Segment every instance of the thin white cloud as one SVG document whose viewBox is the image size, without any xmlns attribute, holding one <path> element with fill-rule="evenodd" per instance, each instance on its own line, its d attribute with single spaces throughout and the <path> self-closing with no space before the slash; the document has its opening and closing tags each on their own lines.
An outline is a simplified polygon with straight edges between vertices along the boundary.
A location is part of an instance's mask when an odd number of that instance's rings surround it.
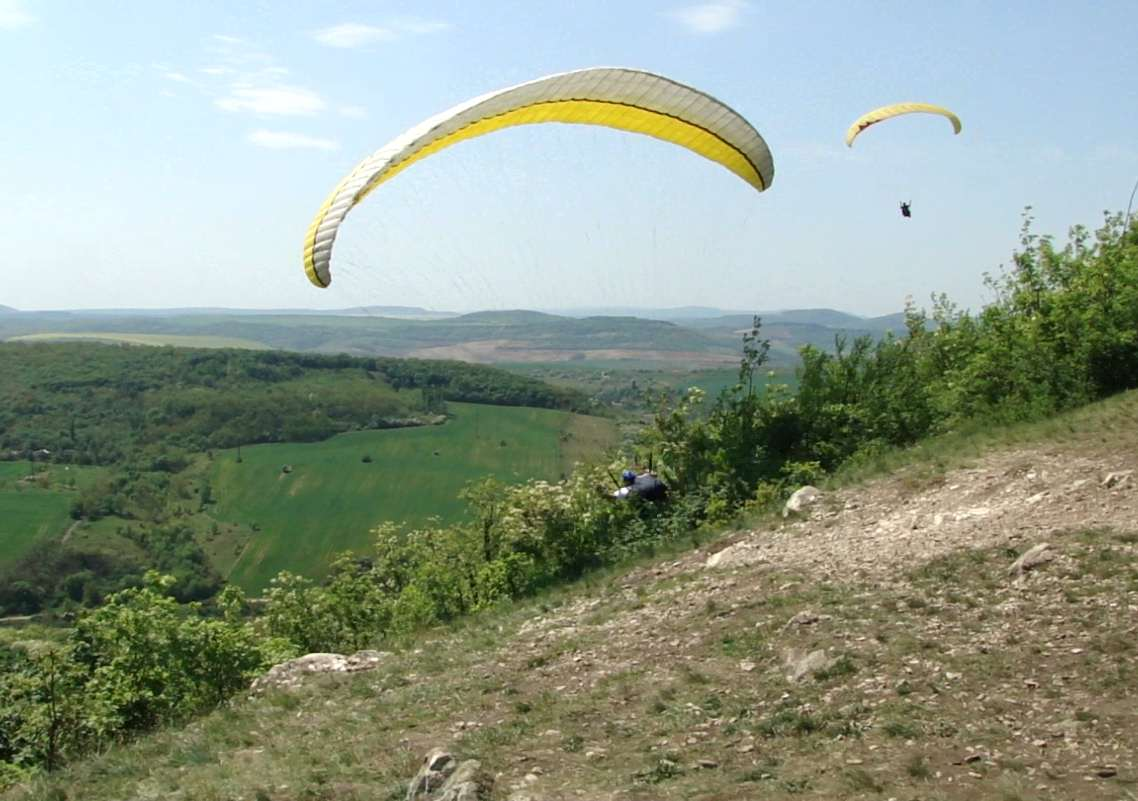
<svg viewBox="0 0 1138 801">
<path fill-rule="evenodd" d="M 336 141 L 293 132 L 275 131 L 260 129 L 249 133 L 246 140 L 257 146 L 272 149 L 312 149 L 324 151 L 335 151 L 339 146 Z"/>
<path fill-rule="evenodd" d="M 17 29 L 29 26 L 36 22 L 37 18 L 26 9 L 22 0 L 0 0 L 0 29 Z"/>
<path fill-rule="evenodd" d="M 345 105 L 338 109 L 340 114 L 345 117 L 355 119 L 362 119 L 367 117 L 368 115 L 366 108 L 356 105 Z"/>
<path fill-rule="evenodd" d="M 182 71 L 174 68 L 167 64 L 162 62 L 151 63 L 150 67 L 163 81 L 197 88 L 201 88 L 200 84 L 189 75 Z"/>
<path fill-rule="evenodd" d="M 720 1 L 697 4 L 673 10 L 669 15 L 690 31 L 697 34 L 707 35 L 720 33 L 739 26 L 749 5 L 743 0 L 718 0 Z"/>
<path fill-rule="evenodd" d="M 362 107 L 327 102 L 323 96 L 297 79 L 290 79 L 290 70 L 280 64 L 272 54 L 253 41 L 230 35 L 214 34 L 205 43 L 206 59 L 199 67 L 183 70 L 168 64 L 154 64 L 155 68 L 166 81 L 193 87 L 217 109 L 225 113 L 269 117 L 314 117 L 330 108 L 344 116 L 360 116 L 367 113 Z M 331 151 L 340 147 L 336 140 L 292 131 L 257 129 L 245 134 L 246 143 L 272 149 L 303 149 Z"/>
<path fill-rule="evenodd" d="M 211 66 L 220 66 L 237 70 L 247 70 L 272 66 L 276 63 L 274 57 L 254 43 L 243 38 L 229 35 L 213 34 L 206 43 L 206 50 L 211 54 Z"/>
<path fill-rule="evenodd" d="M 226 96 L 215 101 L 216 106 L 226 111 L 235 112 L 249 112 L 265 115 L 296 116 L 312 116 L 325 108 L 325 103 L 319 95 L 305 88 L 281 85 L 272 86 L 234 85 Z"/>
<path fill-rule="evenodd" d="M 393 21 L 392 25 L 397 30 L 404 33 L 419 35 L 424 35 L 441 32 L 449 29 L 452 27 L 450 23 L 436 20 L 430 20 L 413 17 L 400 17 Z"/>
<path fill-rule="evenodd" d="M 316 41 L 327 46 L 339 48 L 357 48 L 384 41 L 393 41 L 396 37 L 395 32 L 388 28 L 356 23 L 345 23 L 316 31 L 313 35 Z"/>
<path fill-rule="evenodd" d="M 313 37 L 318 43 L 332 47 L 347 49 L 364 47 L 382 42 L 390 42 L 407 35 L 427 35 L 449 29 L 451 24 L 445 22 L 414 17 L 400 17 L 380 25 L 374 25 L 350 22 L 327 27 L 313 32 Z"/>
</svg>

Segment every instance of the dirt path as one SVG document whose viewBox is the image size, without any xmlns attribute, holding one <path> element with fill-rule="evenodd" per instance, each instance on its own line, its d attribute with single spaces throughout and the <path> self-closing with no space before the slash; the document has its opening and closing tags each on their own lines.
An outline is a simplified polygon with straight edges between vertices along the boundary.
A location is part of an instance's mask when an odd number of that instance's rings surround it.
<svg viewBox="0 0 1138 801">
<path fill-rule="evenodd" d="M 823 500 L 805 519 L 767 531 L 749 533 L 735 546 L 740 562 L 752 558 L 783 567 L 803 569 L 822 579 L 878 579 L 960 548 L 1025 547 L 1045 539 L 1053 532 L 1072 529 L 1109 527 L 1138 531 L 1138 499 L 1132 474 L 1138 463 L 1138 456 L 1127 454 L 1076 455 L 1035 450 L 1016 450 L 987 457 L 976 467 L 951 471 L 930 487 L 912 487 L 903 476 L 877 480 L 864 487 L 841 491 Z M 1124 475 L 1107 487 L 1102 483 L 1111 473 Z"/>
<path fill-rule="evenodd" d="M 69 526 L 60 540 L 61 544 L 66 544 L 76 529 L 86 521 L 80 520 L 74 520 Z"/>
</svg>

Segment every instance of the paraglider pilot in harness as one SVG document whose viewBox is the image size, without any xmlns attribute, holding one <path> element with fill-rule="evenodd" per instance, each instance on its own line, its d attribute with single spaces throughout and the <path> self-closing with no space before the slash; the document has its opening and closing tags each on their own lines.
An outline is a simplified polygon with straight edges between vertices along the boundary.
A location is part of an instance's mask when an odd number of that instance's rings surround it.
<svg viewBox="0 0 1138 801">
<path fill-rule="evenodd" d="M 911 218 L 911 200 L 906 202 L 901 202 L 900 207 L 901 213 L 904 218 Z"/>
<path fill-rule="evenodd" d="M 623 486 L 611 494 L 613 498 L 625 498 L 638 497 L 644 500 L 659 503 L 667 501 L 667 488 L 663 481 L 648 470 L 638 474 L 627 468 L 621 475 Z"/>
</svg>

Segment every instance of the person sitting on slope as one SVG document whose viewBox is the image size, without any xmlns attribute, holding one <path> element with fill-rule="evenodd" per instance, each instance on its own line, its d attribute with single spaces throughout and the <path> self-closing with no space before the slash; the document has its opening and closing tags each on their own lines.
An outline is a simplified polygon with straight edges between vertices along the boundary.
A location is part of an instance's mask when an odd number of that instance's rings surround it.
<svg viewBox="0 0 1138 801">
<path fill-rule="evenodd" d="M 655 503 L 667 501 L 667 488 L 664 482 L 647 470 L 638 475 L 632 469 L 627 469 L 622 472 L 622 479 L 624 486 L 612 493 L 614 498 L 625 498 L 638 497 Z"/>
</svg>

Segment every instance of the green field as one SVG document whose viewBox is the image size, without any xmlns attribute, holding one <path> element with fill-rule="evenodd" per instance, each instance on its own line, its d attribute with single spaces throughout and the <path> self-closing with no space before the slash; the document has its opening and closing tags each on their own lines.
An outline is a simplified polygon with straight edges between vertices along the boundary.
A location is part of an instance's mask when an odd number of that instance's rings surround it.
<svg viewBox="0 0 1138 801">
<path fill-rule="evenodd" d="M 154 346 L 166 346 L 212 348 L 230 348 L 260 350 L 270 349 L 267 344 L 248 339 L 225 336 L 104 332 L 45 332 L 11 337 L 8 341 L 44 342 L 87 341 Z"/>
<path fill-rule="evenodd" d="M 32 464 L 26 461 L 0 462 L 0 566 L 7 565 L 22 556 L 34 542 L 42 538 L 59 535 L 65 532 L 71 521 L 69 513 L 72 498 L 77 488 L 84 486 L 99 473 L 99 469 L 50 465 Z"/>
<path fill-rule="evenodd" d="M 235 449 L 217 453 L 210 477 L 216 502 L 211 512 L 221 530 L 208 550 L 229 579 L 252 591 L 260 591 L 281 569 L 317 576 L 332 554 L 348 549 L 366 551 L 371 547 L 370 529 L 385 519 L 425 524 L 432 516 L 448 522 L 458 519 L 463 510 L 457 494 L 467 482 L 492 475 L 507 482 L 538 478 L 556 480 L 568 472 L 574 461 L 614 443 L 615 431 L 612 421 L 551 410 L 451 403 L 452 419 L 443 425 L 345 434 L 319 443 L 259 445 L 241 448 L 242 463 L 237 462 Z M 237 529 L 245 533 L 244 540 L 230 538 Z"/>
</svg>

